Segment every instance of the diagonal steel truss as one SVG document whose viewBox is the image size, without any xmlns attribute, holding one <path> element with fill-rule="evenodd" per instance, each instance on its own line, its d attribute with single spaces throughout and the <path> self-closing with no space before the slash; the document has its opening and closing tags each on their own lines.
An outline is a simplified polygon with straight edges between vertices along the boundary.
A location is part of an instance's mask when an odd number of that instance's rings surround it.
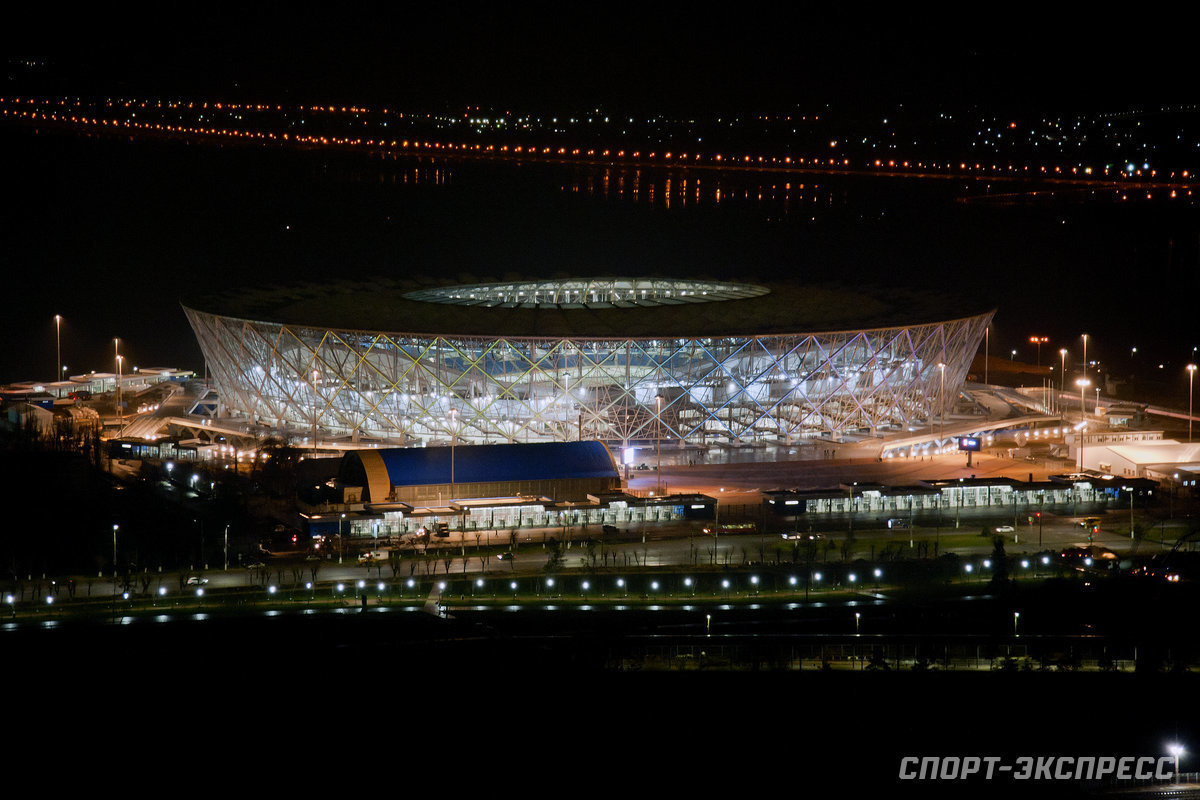
<svg viewBox="0 0 1200 800">
<path fill-rule="evenodd" d="M 344 438 L 409 445 L 446 441 L 489 443 L 597 439 L 620 444 L 659 437 L 691 443 L 742 442 L 912 429 L 946 409 L 961 387 L 992 313 L 944 322 L 893 328 L 787 335 L 668 339 L 575 339 L 456 337 L 346 330 L 329 330 L 243 320 L 185 309 L 222 399 L 224 412 L 319 440 Z"/>
</svg>

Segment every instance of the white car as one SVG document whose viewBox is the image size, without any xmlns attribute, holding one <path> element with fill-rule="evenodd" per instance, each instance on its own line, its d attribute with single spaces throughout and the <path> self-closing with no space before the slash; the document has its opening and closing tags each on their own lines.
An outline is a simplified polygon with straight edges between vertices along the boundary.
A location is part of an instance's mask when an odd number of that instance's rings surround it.
<svg viewBox="0 0 1200 800">
<path fill-rule="evenodd" d="M 997 533 L 1013 533 L 1015 530 L 1013 526 L 1005 525 L 994 528 Z"/>
<path fill-rule="evenodd" d="M 210 580 L 201 576 L 190 576 L 185 583 L 190 586 L 201 586 L 206 585 Z"/>
</svg>

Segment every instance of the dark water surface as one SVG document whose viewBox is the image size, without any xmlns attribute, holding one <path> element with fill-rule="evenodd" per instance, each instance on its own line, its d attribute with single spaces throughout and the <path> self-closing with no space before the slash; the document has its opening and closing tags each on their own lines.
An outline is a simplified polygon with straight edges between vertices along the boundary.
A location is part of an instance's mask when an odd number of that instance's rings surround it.
<svg viewBox="0 0 1200 800">
<path fill-rule="evenodd" d="M 112 338 L 120 336 L 128 364 L 203 369 L 200 353 L 178 303 L 216 289 L 381 276 L 478 279 L 609 274 L 687 276 L 948 289 L 998 309 L 990 352 L 1035 361 L 1030 334 L 1050 336 L 1041 358 L 1048 364 L 1063 345 L 1078 359 L 1080 333 L 1089 332 L 1089 354 L 1117 373 L 1179 374 L 1200 340 L 1193 309 L 1200 282 L 1200 214 L 1192 198 L 1127 198 L 1107 189 L 1030 192 L 1019 184 L 844 176 L 409 159 L 314 151 L 286 151 L 86 138 L 2 128 L 0 157 L 11 202 L 3 223 L 4 305 L 0 381 L 50 378 L 55 364 L 54 314 L 63 314 L 63 359 L 70 373 L 113 369 Z"/>
</svg>

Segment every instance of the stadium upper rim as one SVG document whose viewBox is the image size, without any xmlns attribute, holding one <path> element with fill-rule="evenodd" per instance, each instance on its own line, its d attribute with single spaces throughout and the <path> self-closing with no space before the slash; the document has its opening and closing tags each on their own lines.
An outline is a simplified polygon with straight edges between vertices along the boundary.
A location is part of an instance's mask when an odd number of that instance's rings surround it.
<svg viewBox="0 0 1200 800">
<path fill-rule="evenodd" d="M 749 284 L 721 281 L 621 278 L 503 281 L 423 282 L 385 278 L 227 291 L 183 302 L 186 310 L 258 324 L 283 325 L 293 329 L 332 330 L 420 337 L 546 339 L 643 339 L 745 337 L 847 333 L 949 323 L 996 312 L 994 307 L 939 292 L 875 286 L 806 285 L 791 283 Z M 625 292 L 643 289 L 658 286 L 660 295 L 652 304 L 612 299 L 576 302 L 575 292 L 591 284 Z M 487 303 L 470 297 L 473 290 L 495 287 L 516 288 L 510 302 Z M 542 292 L 556 288 L 563 292 L 559 302 L 543 302 Z M 526 287 L 534 287 L 537 298 L 529 302 Z"/>
<path fill-rule="evenodd" d="M 551 306 L 564 310 L 577 309 L 644 308 L 753 298 L 768 294 L 771 289 L 758 285 L 711 281 L 640 278 L 588 278 L 572 280 L 538 280 L 452 286 L 419 290 L 407 293 L 405 298 L 417 301 L 476 307 L 537 308 Z"/>
</svg>

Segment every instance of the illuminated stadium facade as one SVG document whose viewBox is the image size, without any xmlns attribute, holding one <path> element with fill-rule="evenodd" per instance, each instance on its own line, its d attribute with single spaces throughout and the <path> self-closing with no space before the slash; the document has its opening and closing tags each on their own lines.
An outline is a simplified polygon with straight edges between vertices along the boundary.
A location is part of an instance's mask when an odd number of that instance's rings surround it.
<svg viewBox="0 0 1200 800">
<path fill-rule="evenodd" d="M 599 440 L 619 446 L 648 441 L 697 445 L 791 442 L 819 436 L 867 436 L 918 429 L 952 404 L 994 311 L 961 315 L 961 308 L 942 299 L 806 287 L 771 287 L 716 281 L 607 278 L 603 279 L 491 283 L 417 288 L 381 282 L 258 292 L 208 304 L 225 313 L 185 308 L 220 396 L 223 414 L 289 432 L 294 440 L 406 446 Z"/>
</svg>

